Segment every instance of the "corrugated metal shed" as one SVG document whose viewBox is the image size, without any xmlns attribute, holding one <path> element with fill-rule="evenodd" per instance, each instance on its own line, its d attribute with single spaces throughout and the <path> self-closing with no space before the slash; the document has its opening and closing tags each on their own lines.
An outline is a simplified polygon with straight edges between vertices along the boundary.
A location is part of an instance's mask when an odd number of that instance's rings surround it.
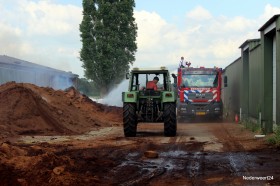
<svg viewBox="0 0 280 186">
<path fill-rule="evenodd" d="M 72 73 L 59 70 L 40 65 L 26 61 L 4 55 L 0 55 L 0 85 L 10 81 L 14 81 L 18 83 L 30 83 L 34 84 L 38 86 L 49 87 L 56 89 L 63 89 L 67 88 L 71 86 L 76 86 L 78 75 Z"/>
<path fill-rule="evenodd" d="M 224 72 L 224 76 L 228 76 L 228 87 L 225 87 L 224 93 L 225 93 L 223 102 L 228 103 L 224 105 L 229 111 L 238 113 L 236 107 L 228 106 L 239 103 L 239 107 L 241 108 L 244 118 L 250 118 L 261 119 L 262 125 L 266 132 L 271 132 L 274 124 L 280 124 L 280 98 L 280 53 L 280 14 L 278 14 L 269 19 L 259 30 L 261 33 L 261 39 L 250 39 L 241 44 L 241 55 L 240 61 L 241 65 L 239 66 L 235 63 L 229 65 Z M 240 97 L 236 100 L 232 100 L 232 87 L 231 82 L 235 82 L 237 78 L 241 78 L 239 86 L 240 92 Z"/>
</svg>

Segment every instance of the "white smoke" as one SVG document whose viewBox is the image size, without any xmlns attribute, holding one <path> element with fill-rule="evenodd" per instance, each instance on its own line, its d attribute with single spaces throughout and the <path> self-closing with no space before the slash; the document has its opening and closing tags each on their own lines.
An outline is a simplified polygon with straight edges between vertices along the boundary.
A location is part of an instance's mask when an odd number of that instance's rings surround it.
<svg viewBox="0 0 280 186">
<path fill-rule="evenodd" d="M 52 88 L 57 89 L 64 90 L 72 86 L 75 87 L 76 87 L 74 83 L 72 78 L 68 76 L 65 76 L 57 74 L 58 75 L 54 75 L 52 79 Z"/>
<path fill-rule="evenodd" d="M 107 104 L 106 105 L 122 107 L 122 92 L 124 92 L 128 90 L 128 88 L 129 80 L 126 79 L 124 80 L 114 89 L 106 96 L 101 100 L 99 101 L 103 104 Z"/>
</svg>

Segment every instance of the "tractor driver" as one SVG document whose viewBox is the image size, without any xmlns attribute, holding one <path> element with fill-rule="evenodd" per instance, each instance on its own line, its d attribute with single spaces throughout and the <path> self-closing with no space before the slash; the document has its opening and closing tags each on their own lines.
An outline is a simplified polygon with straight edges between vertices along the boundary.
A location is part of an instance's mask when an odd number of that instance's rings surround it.
<svg viewBox="0 0 280 186">
<path fill-rule="evenodd" d="M 155 76 L 152 81 L 148 81 L 147 84 L 146 89 L 152 89 L 156 91 L 158 90 L 157 84 L 159 80 L 160 79 L 156 76 Z"/>
</svg>

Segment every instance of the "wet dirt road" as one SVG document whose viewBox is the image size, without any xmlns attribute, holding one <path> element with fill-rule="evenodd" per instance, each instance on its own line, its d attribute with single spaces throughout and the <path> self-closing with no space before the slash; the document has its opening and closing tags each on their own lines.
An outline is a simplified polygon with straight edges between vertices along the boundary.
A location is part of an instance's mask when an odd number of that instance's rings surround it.
<svg viewBox="0 0 280 186">
<path fill-rule="evenodd" d="M 253 134 L 236 124 L 230 123 L 178 123 L 177 137 L 163 137 L 163 124 L 139 124 L 136 138 L 124 138 L 121 126 L 101 128 L 84 135 L 68 136 L 25 136 L 10 143 L 0 145 L 0 152 L 7 151 L 6 159 L 2 159 L 2 163 L 0 168 L 2 185 L 253 185 L 280 185 L 280 149 L 269 148 L 264 139 L 255 139 Z M 145 151 L 155 151 L 159 154 L 157 158 L 149 158 L 145 156 Z"/>
</svg>

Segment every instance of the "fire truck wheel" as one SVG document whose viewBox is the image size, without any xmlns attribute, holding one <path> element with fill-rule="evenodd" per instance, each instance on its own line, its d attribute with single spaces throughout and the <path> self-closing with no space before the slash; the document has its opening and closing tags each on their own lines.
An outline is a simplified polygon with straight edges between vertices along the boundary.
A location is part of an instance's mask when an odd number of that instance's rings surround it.
<svg viewBox="0 0 280 186">
<path fill-rule="evenodd" d="M 175 136 L 176 134 L 177 127 L 176 114 L 176 103 L 164 103 L 163 120 L 164 118 L 164 135 L 170 137 Z"/>
<path fill-rule="evenodd" d="M 137 128 L 137 122 L 136 107 L 135 103 L 124 103 L 123 108 L 123 125 L 124 133 L 125 137 L 134 137 L 136 136 Z"/>
</svg>

